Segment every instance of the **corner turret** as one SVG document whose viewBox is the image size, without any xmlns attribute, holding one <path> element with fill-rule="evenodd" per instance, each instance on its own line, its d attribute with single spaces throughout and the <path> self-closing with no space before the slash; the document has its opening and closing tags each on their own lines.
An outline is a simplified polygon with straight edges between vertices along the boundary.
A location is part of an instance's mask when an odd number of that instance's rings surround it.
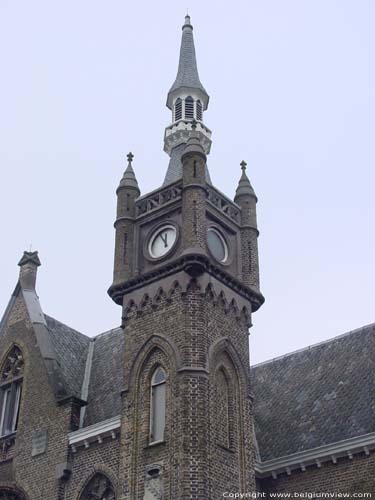
<svg viewBox="0 0 375 500">
<path fill-rule="evenodd" d="M 258 200 L 246 172 L 247 163 L 243 160 L 241 163 L 242 174 L 236 192 L 234 200 L 241 208 L 241 242 L 242 264 L 242 279 L 245 284 L 259 292 L 259 273 L 258 250 L 257 240 L 259 233 L 257 228 L 256 205 Z"/>
<path fill-rule="evenodd" d="M 128 164 L 122 178 L 116 191 L 117 197 L 117 217 L 114 226 L 116 231 L 114 269 L 114 277 L 113 284 L 121 282 L 132 277 L 134 273 L 134 258 L 133 254 L 134 234 L 135 206 L 135 201 L 140 195 L 140 190 L 138 184 L 132 165 L 134 155 L 130 152 L 127 156 Z"/>
</svg>

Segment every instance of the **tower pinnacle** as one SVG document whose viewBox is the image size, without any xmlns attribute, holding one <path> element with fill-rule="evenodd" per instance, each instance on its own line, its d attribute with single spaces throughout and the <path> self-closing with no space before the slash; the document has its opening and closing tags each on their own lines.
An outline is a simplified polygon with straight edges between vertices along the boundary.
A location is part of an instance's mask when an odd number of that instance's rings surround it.
<svg viewBox="0 0 375 500">
<path fill-rule="evenodd" d="M 139 192 L 139 188 L 138 184 L 132 165 L 132 161 L 134 157 L 134 156 L 131 151 L 127 155 L 128 165 L 126 169 L 120 182 L 119 187 L 128 187 L 137 189 Z"/>
</svg>

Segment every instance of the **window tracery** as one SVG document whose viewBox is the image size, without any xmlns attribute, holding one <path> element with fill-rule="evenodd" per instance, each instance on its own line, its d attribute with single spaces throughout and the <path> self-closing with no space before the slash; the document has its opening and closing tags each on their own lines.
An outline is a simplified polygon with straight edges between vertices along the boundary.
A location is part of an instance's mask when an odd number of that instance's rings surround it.
<svg viewBox="0 0 375 500">
<path fill-rule="evenodd" d="M 22 380 L 24 369 L 24 360 L 22 352 L 18 346 L 14 345 L 8 354 L 4 362 L 0 375 L 0 437 L 7 436 L 16 432 L 18 424 L 19 413 L 22 391 Z"/>
<path fill-rule="evenodd" d="M 0 490 L 0 500 L 25 500 L 24 496 L 12 491 L 8 490 Z"/>
</svg>

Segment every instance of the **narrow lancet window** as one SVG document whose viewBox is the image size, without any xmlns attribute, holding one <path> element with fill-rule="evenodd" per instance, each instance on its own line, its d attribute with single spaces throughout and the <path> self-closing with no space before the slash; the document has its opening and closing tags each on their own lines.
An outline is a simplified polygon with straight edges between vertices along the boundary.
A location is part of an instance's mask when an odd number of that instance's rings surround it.
<svg viewBox="0 0 375 500">
<path fill-rule="evenodd" d="M 175 121 L 182 119 L 182 101 L 179 97 L 176 101 L 175 106 Z"/>
<path fill-rule="evenodd" d="M 0 378 L 0 437 L 8 435 L 16 432 L 18 424 L 19 412 L 22 390 L 22 380 L 24 364 L 24 360 L 21 350 L 16 346 L 14 346 L 9 353 L 3 365 Z"/>
<path fill-rule="evenodd" d="M 188 96 L 185 100 L 185 119 L 194 119 L 194 101 L 192 97 L 190 96 Z"/>
<path fill-rule="evenodd" d="M 151 381 L 151 400 L 150 423 L 150 442 L 164 441 L 165 418 L 166 412 L 166 378 L 164 370 L 160 367 L 158 367 L 153 374 Z"/>
<path fill-rule="evenodd" d="M 198 121 L 202 121 L 202 104 L 200 100 L 199 99 L 196 103 L 196 113 L 197 119 Z"/>
</svg>

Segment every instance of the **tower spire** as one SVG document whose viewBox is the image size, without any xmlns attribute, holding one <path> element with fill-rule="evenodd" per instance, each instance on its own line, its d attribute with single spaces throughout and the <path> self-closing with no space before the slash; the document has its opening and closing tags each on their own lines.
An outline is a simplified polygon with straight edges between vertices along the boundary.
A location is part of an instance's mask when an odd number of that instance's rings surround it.
<svg viewBox="0 0 375 500">
<path fill-rule="evenodd" d="M 200 80 L 198 72 L 192 25 L 190 16 L 187 14 L 185 17 L 185 22 L 182 28 L 182 35 L 178 70 L 176 78 L 168 93 L 167 102 L 168 109 L 172 109 L 175 94 L 183 89 L 188 90 L 193 89 L 200 92 L 205 111 L 208 105 L 209 97 Z"/>
<path fill-rule="evenodd" d="M 208 108 L 209 97 L 199 78 L 193 34 L 193 27 L 189 16 L 187 13 L 183 26 L 178 69 L 176 78 L 168 93 L 166 106 L 172 111 L 172 124 L 165 129 L 164 150 L 170 156 L 170 160 L 164 184 L 168 184 L 176 181 L 182 177 L 182 167 L 181 156 L 192 132 L 192 121 L 197 121 L 196 133 L 206 155 L 209 153 L 211 145 L 211 131 L 203 124 L 203 112 Z M 210 183 L 209 173 L 206 168 L 206 181 Z"/>
</svg>

